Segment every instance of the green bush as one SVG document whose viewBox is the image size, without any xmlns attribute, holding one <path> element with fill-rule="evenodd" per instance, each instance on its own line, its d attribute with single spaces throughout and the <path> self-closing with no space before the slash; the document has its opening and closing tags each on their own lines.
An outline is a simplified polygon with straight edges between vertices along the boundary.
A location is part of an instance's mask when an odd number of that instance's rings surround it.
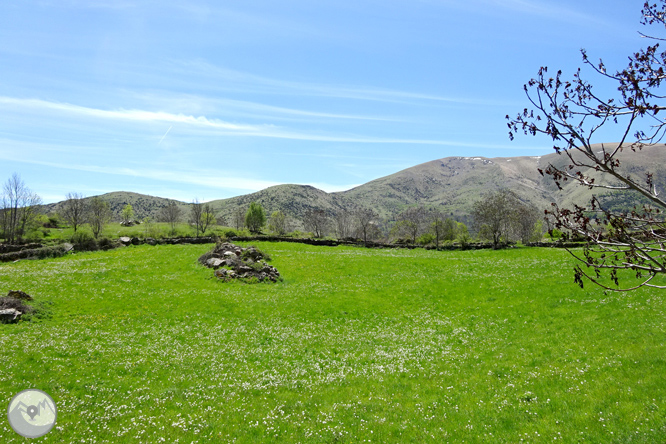
<svg viewBox="0 0 666 444">
<path fill-rule="evenodd" d="M 23 236 L 23 241 L 30 243 L 36 242 L 40 242 L 43 237 L 43 234 L 41 230 L 37 229 L 38 230 L 32 230 L 27 233 Z"/>
<path fill-rule="evenodd" d="M 36 250 L 36 257 L 40 259 L 52 258 L 59 257 L 63 256 L 65 252 L 65 248 L 60 245 L 48 247 L 41 248 Z"/>
<path fill-rule="evenodd" d="M 32 303 L 31 311 L 26 313 L 22 316 L 21 321 L 30 322 L 36 320 L 48 319 L 52 317 L 52 309 L 53 301 L 37 301 Z"/>
<path fill-rule="evenodd" d="M 239 235 L 237 231 L 231 228 L 227 229 L 226 228 L 223 232 L 224 237 L 231 238 L 231 237 L 235 237 Z"/>
<path fill-rule="evenodd" d="M 552 240 L 558 240 L 562 238 L 563 236 L 563 232 L 555 228 L 548 232 L 548 237 Z"/>
<path fill-rule="evenodd" d="M 468 247 L 472 240 L 468 232 L 463 232 L 458 234 L 457 239 L 463 249 Z"/>
<path fill-rule="evenodd" d="M 43 225 L 47 228 L 58 228 L 61 222 L 59 216 L 55 215 L 51 215 L 53 216 L 48 216 L 47 222 Z"/>
<path fill-rule="evenodd" d="M 72 236 L 70 240 L 74 247 L 76 251 L 93 251 L 99 248 L 97 242 L 92 235 L 86 231 L 76 231 Z"/>
<path fill-rule="evenodd" d="M 426 233 L 417 238 L 417 243 L 424 246 L 434 242 L 435 240 L 435 235 L 431 233 Z"/>
<path fill-rule="evenodd" d="M 97 244 L 98 242 L 98 247 L 103 250 L 108 250 L 114 248 L 115 246 L 113 242 L 110 238 L 106 237 L 102 237 L 98 239 Z"/>
</svg>

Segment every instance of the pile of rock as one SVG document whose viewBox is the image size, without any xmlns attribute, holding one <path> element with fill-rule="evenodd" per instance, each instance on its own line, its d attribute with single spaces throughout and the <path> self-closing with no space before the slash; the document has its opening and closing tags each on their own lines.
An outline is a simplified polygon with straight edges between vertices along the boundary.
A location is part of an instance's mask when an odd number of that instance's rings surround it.
<svg viewBox="0 0 666 444">
<path fill-rule="evenodd" d="M 228 242 L 218 244 L 209 252 L 199 257 L 199 261 L 202 265 L 215 269 L 215 276 L 226 281 L 233 279 L 255 279 L 260 282 L 267 281 L 275 282 L 281 279 L 280 274 L 276 268 L 266 263 L 271 258 L 260 250 L 254 247 L 244 248 Z"/>
<path fill-rule="evenodd" d="M 121 221 L 120 224 L 121 226 L 128 227 L 141 224 L 141 221 L 139 220 L 135 220 L 129 219 L 131 220 Z"/>
<path fill-rule="evenodd" d="M 18 322 L 23 314 L 33 312 L 33 308 L 23 303 L 23 301 L 31 301 L 34 299 L 29 295 L 22 291 L 10 290 L 6 297 L 0 297 L 0 323 L 13 323 Z"/>
<path fill-rule="evenodd" d="M 135 237 L 131 237 L 123 236 L 118 238 L 119 246 L 139 245 L 146 243 L 145 244 L 153 245 L 154 246 L 158 244 L 158 242 L 156 239 L 148 237 L 149 238 L 142 239 Z"/>
</svg>

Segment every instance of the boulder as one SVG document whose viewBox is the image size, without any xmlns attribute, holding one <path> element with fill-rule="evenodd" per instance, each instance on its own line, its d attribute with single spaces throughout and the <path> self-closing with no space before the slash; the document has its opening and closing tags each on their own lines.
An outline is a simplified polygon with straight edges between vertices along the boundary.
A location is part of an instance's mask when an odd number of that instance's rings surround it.
<svg viewBox="0 0 666 444">
<path fill-rule="evenodd" d="M 33 297 L 26 293 L 22 291 L 18 290 L 10 290 L 7 295 L 7 297 L 8 297 L 20 300 L 31 301 L 33 300 Z"/>
<path fill-rule="evenodd" d="M 125 246 L 129 245 L 132 243 L 132 239 L 131 238 L 126 236 L 123 236 L 119 238 L 120 243 Z"/>
<path fill-rule="evenodd" d="M 26 300 L 32 300 L 32 297 L 21 291 L 9 291 L 10 296 L 0 297 L 0 323 L 12 323 L 17 322 L 23 314 L 33 312 L 33 308 L 30 306 L 23 303 Z"/>
<path fill-rule="evenodd" d="M 236 268 L 236 270 L 240 273 L 245 273 L 252 272 L 253 270 L 253 268 L 247 265 L 241 265 Z"/>
<path fill-rule="evenodd" d="M 14 323 L 19 321 L 23 313 L 17 309 L 11 308 L 6 309 L 0 309 L 0 323 Z"/>
<path fill-rule="evenodd" d="M 221 279 L 229 279 L 236 278 L 237 276 L 236 272 L 232 270 L 230 270 L 223 268 L 219 269 L 215 271 L 215 276 Z"/>
<path fill-rule="evenodd" d="M 225 260 L 217 258 L 211 258 L 206 261 L 206 265 L 210 268 L 217 269 L 224 265 L 225 265 Z"/>
</svg>

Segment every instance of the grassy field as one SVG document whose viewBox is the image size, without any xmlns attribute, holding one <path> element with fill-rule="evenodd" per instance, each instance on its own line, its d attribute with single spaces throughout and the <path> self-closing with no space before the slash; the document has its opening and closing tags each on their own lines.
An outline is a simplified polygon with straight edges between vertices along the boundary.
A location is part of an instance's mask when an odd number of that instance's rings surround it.
<svg viewBox="0 0 666 444">
<path fill-rule="evenodd" d="M 447 252 L 311 246 L 281 243 L 255 243 L 270 254 L 285 280 L 277 284 L 221 283 L 212 278 L 212 271 L 199 266 L 195 259 L 211 245 L 141 246 L 40 261 L 0 264 L 0 294 L 16 288 L 32 294 L 50 310 L 50 316 L 14 325 L 0 325 L 0 406 L 5 409 L 13 395 L 25 388 L 42 388 L 54 398 L 59 409 L 56 427 L 42 442 L 180 442 L 350 442 L 449 442 L 494 443 L 542 442 L 647 443 L 663 442 L 666 436 L 666 368 L 664 292 L 653 290 L 607 295 L 591 285 L 583 291 L 573 284 L 572 261 L 565 251 L 534 248 Z M 0 426 L 0 442 L 24 442 L 4 420 Z"/>
</svg>

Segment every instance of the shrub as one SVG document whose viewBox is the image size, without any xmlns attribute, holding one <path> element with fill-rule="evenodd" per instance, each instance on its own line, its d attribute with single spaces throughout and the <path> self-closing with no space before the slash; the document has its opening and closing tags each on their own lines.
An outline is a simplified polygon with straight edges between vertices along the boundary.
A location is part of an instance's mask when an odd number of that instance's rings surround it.
<svg viewBox="0 0 666 444">
<path fill-rule="evenodd" d="M 563 236 L 563 232 L 555 228 L 548 232 L 548 238 L 549 236 L 551 240 L 558 240 L 562 238 Z"/>
<path fill-rule="evenodd" d="M 41 230 L 30 230 L 23 238 L 24 243 L 25 242 L 32 243 L 36 243 L 40 242 L 43 237 L 43 234 Z"/>
<path fill-rule="evenodd" d="M 106 237 L 101 237 L 97 242 L 100 249 L 104 250 L 108 250 L 114 248 L 115 246 L 113 242 L 110 238 Z"/>
<path fill-rule="evenodd" d="M 39 259 L 59 257 L 65 254 L 65 247 L 61 245 L 55 245 L 57 246 L 43 247 L 44 248 L 27 249 L 16 251 L 0 254 L 0 262 L 7 262 L 22 259 Z"/>
<path fill-rule="evenodd" d="M 223 233 L 224 237 L 230 238 L 231 237 L 235 237 L 239 235 L 237 231 L 231 228 L 224 230 Z"/>
<path fill-rule="evenodd" d="M 56 246 L 47 247 L 41 248 L 36 250 L 36 257 L 39 259 L 52 258 L 59 257 L 63 256 L 65 252 L 65 248 L 61 244 Z"/>
<path fill-rule="evenodd" d="M 60 219 L 58 216 L 54 215 L 53 216 L 49 216 L 47 220 L 43 225 L 46 228 L 58 228 L 60 223 Z"/>
<path fill-rule="evenodd" d="M 54 303 L 50 301 L 39 301 L 37 302 L 33 302 L 33 305 L 31 307 L 32 311 L 24 314 L 20 320 L 28 322 L 36 319 L 47 319 L 52 317 L 51 307 Z"/>
<path fill-rule="evenodd" d="M 97 242 L 91 234 L 85 231 L 78 231 L 73 234 L 70 240 L 74 246 L 75 250 L 80 251 L 93 251 L 98 249 L 98 245 Z"/>
<path fill-rule="evenodd" d="M 426 233 L 417 238 L 417 243 L 424 246 L 434 242 L 435 240 L 435 235 L 431 233 Z"/>
<path fill-rule="evenodd" d="M 459 233 L 457 239 L 463 249 L 467 248 L 471 242 L 471 238 L 468 232 L 461 232 L 463 233 Z"/>
</svg>

